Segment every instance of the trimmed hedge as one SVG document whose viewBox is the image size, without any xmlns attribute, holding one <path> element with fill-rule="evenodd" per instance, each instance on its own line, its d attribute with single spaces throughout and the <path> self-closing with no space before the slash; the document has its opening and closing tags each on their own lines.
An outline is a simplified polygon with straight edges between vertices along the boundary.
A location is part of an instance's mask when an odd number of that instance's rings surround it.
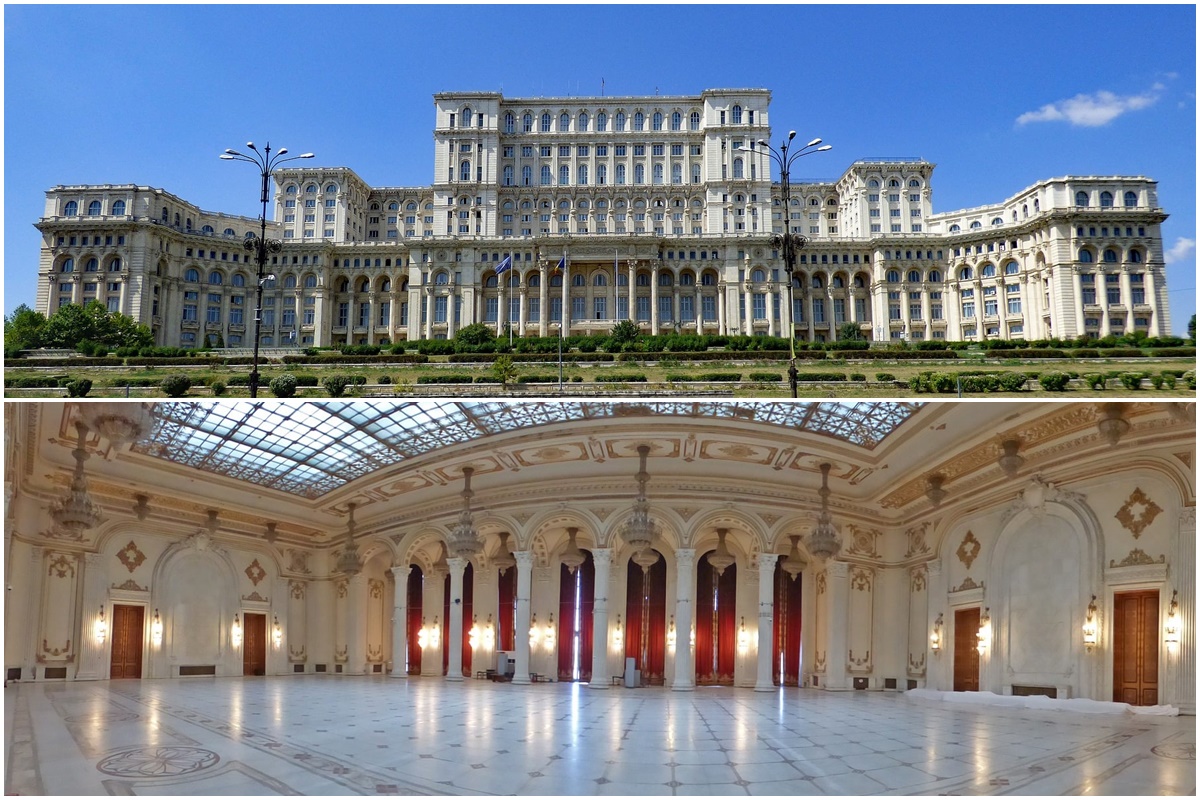
<svg viewBox="0 0 1200 800">
<path fill-rule="evenodd" d="M 500 354 L 491 353 L 454 353 L 447 358 L 448 363 L 493 363 Z M 594 362 L 614 362 L 614 355 L 605 353 L 585 354 L 563 352 L 563 363 Z M 557 355 L 548 358 L 545 354 L 531 353 L 515 353 L 510 355 L 514 363 L 525 363 L 534 362 L 545 363 L 557 361 Z"/>
<path fill-rule="evenodd" d="M 610 373 L 612 374 L 602 374 L 595 376 L 595 382 L 614 383 L 628 383 L 639 382 L 643 383 L 647 381 L 646 375 L 642 374 Z"/>
<path fill-rule="evenodd" d="M 1070 380 L 1070 376 L 1065 373 L 1059 372 L 1046 372 L 1039 376 L 1039 383 L 1046 391 L 1065 391 Z"/>
<path fill-rule="evenodd" d="M 846 380 L 846 374 L 835 372 L 799 372 L 796 380 L 802 382 L 806 381 L 821 382 L 838 382 Z"/>
<path fill-rule="evenodd" d="M 312 364 L 316 365 L 353 364 L 369 361 L 373 364 L 423 364 L 429 362 L 429 357 L 425 355 L 411 354 L 359 356 L 331 354 L 329 355 L 306 355 L 296 356 L 290 355 L 282 357 L 282 364 Z"/>
<path fill-rule="evenodd" d="M 465 374 L 442 374 L 440 375 L 433 375 L 419 376 L 417 380 L 417 384 L 448 384 L 473 383 L 473 376 Z"/>
<path fill-rule="evenodd" d="M 740 382 L 742 375 L 740 373 L 712 372 L 714 373 L 703 373 L 699 375 L 697 379 L 702 381 L 717 382 Z"/>
<path fill-rule="evenodd" d="M 1068 358 L 1067 353 L 1059 349 L 1045 348 L 1047 349 L 991 349 L 986 352 L 986 357 L 990 359 L 1008 359 L 1012 358 L 1027 359 Z"/>
<path fill-rule="evenodd" d="M 781 382 L 783 379 L 783 374 L 772 372 L 751 372 L 748 376 L 749 380 L 763 382 Z"/>
</svg>

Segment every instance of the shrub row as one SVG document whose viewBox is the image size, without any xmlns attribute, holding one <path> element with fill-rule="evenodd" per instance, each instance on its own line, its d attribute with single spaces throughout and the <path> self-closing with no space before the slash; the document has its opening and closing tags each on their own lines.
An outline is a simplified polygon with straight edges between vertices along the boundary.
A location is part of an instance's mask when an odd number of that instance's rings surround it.
<svg viewBox="0 0 1200 800">
<path fill-rule="evenodd" d="M 490 363 L 496 360 L 499 354 L 479 353 L 456 353 L 448 357 L 447 362 L 452 363 Z M 610 362 L 614 360 L 614 355 L 603 353 L 590 354 L 564 353 L 563 358 L 564 363 L 592 362 Z M 549 361 L 556 361 L 557 357 L 548 359 L 544 354 L 526 353 L 515 353 L 510 356 L 514 363 L 521 363 L 534 362 L 545 363 Z"/>
<path fill-rule="evenodd" d="M 321 355 L 283 356 L 282 362 L 288 364 L 312 364 L 316 365 L 333 364 L 362 363 L 363 357 L 350 354 L 345 355 L 329 354 Z M 400 354 L 396 355 L 385 355 L 371 356 L 370 361 L 374 364 L 378 363 L 387 364 L 421 364 L 428 363 L 429 359 L 427 355 L 411 354 Z"/>
<path fill-rule="evenodd" d="M 600 374 L 594 377 L 596 382 L 617 383 L 646 382 L 648 378 L 643 374 L 619 373 L 612 373 L 610 374 Z"/>
</svg>

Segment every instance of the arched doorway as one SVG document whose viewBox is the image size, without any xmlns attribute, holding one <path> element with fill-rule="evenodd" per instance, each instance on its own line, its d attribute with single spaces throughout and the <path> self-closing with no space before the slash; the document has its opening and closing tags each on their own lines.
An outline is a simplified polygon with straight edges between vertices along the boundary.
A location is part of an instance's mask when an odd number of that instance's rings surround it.
<svg viewBox="0 0 1200 800">
<path fill-rule="evenodd" d="M 407 675 L 421 675 L 422 650 L 418 641 L 419 634 L 423 623 L 423 586 L 424 576 L 420 566 L 413 564 L 410 568 L 407 581 L 407 624 L 406 629 L 407 635 L 405 659 Z"/>
<path fill-rule="evenodd" d="M 565 564 L 560 564 L 560 594 L 557 638 L 558 656 L 558 681 L 590 681 L 592 677 L 593 633 L 593 610 L 595 586 L 595 567 L 591 551 L 583 550 L 585 561 L 572 573 Z"/>
<path fill-rule="evenodd" d="M 783 567 L 782 559 L 778 559 L 775 566 L 774 583 L 774 606 L 772 671 L 774 685 L 799 686 L 802 649 L 801 630 L 802 574 L 789 575 Z"/>
<path fill-rule="evenodd" d="M 710 551 L 699 560 L 697 565 L 696 638 L 695 660 L 697 685 L 733 685 L 735 667 L 737 565 L 732 563 L 719 573 L 709 562 Z"/>
<path fill-rule="evenodd" d="M 626 621 L 625 658 L 635 658 L 644 683 L 648 685 L 662 685 L 664 681 L 666 629 L 666 561 L 660 552 L 652 549 L 652 553 L 657 556 L 657 560 L 648 567 L 641 566 L 631 559 L 627 564 Z"/>
</svg>

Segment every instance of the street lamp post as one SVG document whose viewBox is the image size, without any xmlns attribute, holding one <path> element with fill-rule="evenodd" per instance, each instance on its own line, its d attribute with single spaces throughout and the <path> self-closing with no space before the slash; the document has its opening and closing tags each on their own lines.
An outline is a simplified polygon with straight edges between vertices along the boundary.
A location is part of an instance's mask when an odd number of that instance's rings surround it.
<svg viewBox="0 0 1200 800">
<path fill-rule="evenodd" d="M 249 378 L 249 389 L 251 398 L 257 398 L 259 380 L 258 365 L 263 291 L 265 283 L 274 279 L 274 275 L 265 274 L 265 267 L 268 252 L 279 253 L 282 249 L 282 242 L 277 239 L 267 240 L 266 235 L 266 212 L 269 193 L 269 181 L 273 172 L 280 164 L 296 160 L 314 158 L 314 153 L 306 153 L 289 158 L 281 158 L 288 153 L 287 148 L 280 148 L 273 157 L 269 141 L 261 153 L 252 141 L 246 145 L 255 153 L 252 157 L 227 148 L 219 157 L 223 160 L 243 161 L 258 167 L 261 177 L 261 198 L 260 234 L 256 241 L 246 238 L 243 245 L 247 251 L 255 251 L 257 263 L 257 280 L 252 368 Z"/>
<path fill-rule="evenodd" d="M 814 139 L 798 150 L 788 153 L 792 141 L 797 134 L 793 129 L 777 151 L 764 139 L 757 140 L 758 145 L 780 168 L 784 230 L 782 234 L 772 234 L 771 247 L 781 250 L 787 279 L 788 292 L 789 346 L 790 351 L 789 382 L 792 397 L 796 399 L 798 392 L 798 376 L 796 364 L 793 286 L 793 274 L 796 262 L 796 251 L 805 246 L 809 240 L 806 236 L 792 233 L 790 221 L 790 170 L 793 163 L 800 157 L 832 149 L 832 145 L 823 145 L 820 138 Z"/>
</svg>

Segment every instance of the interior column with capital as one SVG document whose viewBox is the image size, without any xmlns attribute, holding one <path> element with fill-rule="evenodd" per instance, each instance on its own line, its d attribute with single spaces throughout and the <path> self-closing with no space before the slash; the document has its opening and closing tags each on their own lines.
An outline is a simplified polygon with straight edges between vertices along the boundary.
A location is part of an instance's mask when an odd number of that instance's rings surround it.
<svg viewBox="0 0 1200 800">
<path fill-rule="evenodd" d="M 462 681 L 462 646 L 463 612 L 462 600 L 463 592 L 463 575 L 467 560 L 458 557 L 448 558 L 450 582 L 449 624 L 447 634 L 448 660 L 447 673 L 445 677 L 447 681 Z"/>
<path fill-rule="evenodd" d="M 757 556 L 759 579 L 757 677 L 754 690 L 762 692 L 775 690 L 772 674 L 771 660 L 773 653 L 774 578 L 776 562 L 779 556 L 773 553 L 761 553 Z"/>
<path fill-rule="evenodd" d="M 848 637 L 847 633 L 849 598 L 849 566 L 847 562 L 829 560 L 826 565 L 828 600 L 826 607 L 828 616 L 825 629 L 827 632 L 826 672 L 821 688 L 834 691 L 849 689 L 848 672 Z"/>
<path fill-rule="evenodd" d="M 608 621 L 607 596 L 609 588 L 612 548 L 596 548 L 591 551 L 594 566 L 593 635 L 592 645 L 593 659 L 590 687 L 594 689 L 608 689 L 607 678 L 610 674 L 608 667 Z"/>
<path fill-rule="evenodd" d="M 346 674 L 361 675 L 368 671 L 366 650 L 367 644 L 367 612 L 369 593 L 368 577 L 360 572 L 348 578 L 347 610 L 347 655 Z"/>
<path fill-rule="evenodd" d="M 530 626 L 530 609 L 532 568 L 534 559 L 534 553 L 528 550 L 514 551 L 517 573 L 517 582 L 515 604 L 515 638 L 514 643 L 516 647 L 513 684 L 530 684 L 529 664 L 530 660 L 530 647 L 528 633 Z"/>
<path fill-rule="evenodd" d="M 676 582 L 677 592 L 675 617 L 677 630 L 673 691 L 692 691 L 695 686 L 695 669 L 694 650 L 691 640 L 691 632 L 693 621 L 693 598 L 695 591 L 694 549 L 679 549 L 675 551 L 676 567 Z"/>
<path fill-rule="evenodd" d="M 1194 715 L 1196 711 L 1196 660 L 1195 609 L 1196 595 L 1195 586 L 1196 564 L 1196 510 L 1194 506 L 1181 509 L 1175 557 L 1170 569 L 1172 574 L 1171 587 L 1178 591 L 1179 637 L 1177 652 L 1167 654 L 1177 660 L 1173 704 L 1177 706 L 1183 714 Z"/>
<path fill-rule="evenodd" d="M 390 567 L 395 587 L 393 604 L 392 625 L 392 668 L 390 676 L 394 678 L 407 678 L 407 604 L 409 565 Z"/>
</svg>

